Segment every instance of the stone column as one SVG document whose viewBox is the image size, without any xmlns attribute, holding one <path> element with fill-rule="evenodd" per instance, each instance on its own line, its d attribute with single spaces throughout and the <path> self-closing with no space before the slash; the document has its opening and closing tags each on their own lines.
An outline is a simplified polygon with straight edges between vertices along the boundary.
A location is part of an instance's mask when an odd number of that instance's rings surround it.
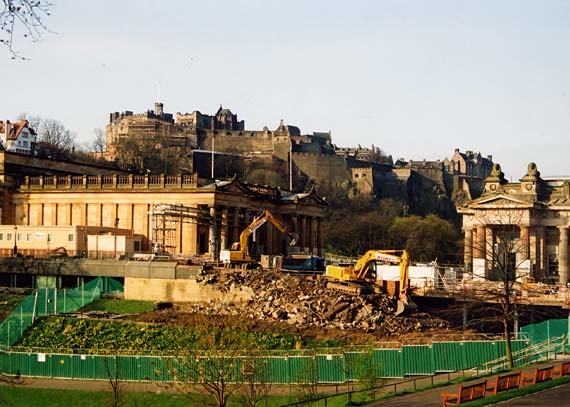
<svg viewBox="0 0 570 407">
<path fill-rule="evenodd" d="M 481 225 L 477 227 L 476 234 L 475 254 L 474 257 L 477 258 L 481 259 L 485 259 L 486 249 L 485 251 L 486 243 L 486 228 Z"/>
<path fill-rule="evenodd" d="M 323 244 L 322 240 L 323 232 L 323 223 L 321 218 L 318 218 L 317 223 L 317 247 L 318 251 L 317 255 L 321 257 L 323 257 L 324 253 L 323 252 Z"/>
<path fill-rule="evenodd" d="M 520 253 L 522 260 L 526 260 L 529 259 L 529 226 L 525 225 L 521 225 L 520 228 Z"/>
<path fill-rule="evenodd" d="M 542 226 L 537 227 L 537 260 L 538 268 L 542 276 L 546 276 L 547 272 L 546 267 L 547 269 L 546 252 L 546 228 Z"/>
<path fill-rule="evenodd" d="M 228 210 L 227 208 L 223 208 L 221 212 L 221 228 L 220 245 L 220 249 L 224 250 L 228 248 L 229 233 L 228 216 Z"/>
<path fill-rule="evenodd" d="M 307 217 L 305 216 L 301 216 L 301 225 L 300 234 L 301 246 L 304 251 L 307 246 Z"/>
<path fill-rule="evenodd" d="M 240 208 L 236 207 L 237 208 L 234 208 L 233 220 L 232 239 L 232 244 L 235 242 L 239 241 L 239 237 L 241 232 L 240 230 L 239 223 L 239 218 Z"/>
<path fill-rule="evenodd" d="M 497 253 L 494 252 L 495 242 L 494 240 L 495 238 L 493 229 L 490 227 L 485 227 L 485 242 L 483 246 L 485 262 L 486 276 L 488 278 L 496 260 Z"/>
<path fill-rule="evenodd" d="M 468 272 L 472 270 L 473 260 L 473 228 L 465 228 L 464 249 L 464 263 L 465 267 Z"/>
<path fill-rule="evenodd" d="M 210 222 L 208 237 L 208 254 L 215 260 L 217 260 L 217 242 L 218 244 L 217 238 L 216 211 L 215 207 L 210 207 L 210 218 L 211 224 Z"/>
<path fill-rule="evenodd" d="M 314 217 L 310 217 L 309 220 L 309 251 L 311 255 L 313 255 L 315 247 L 315 243 L 316 239 L 315 240 L 316 230 L 316 220 Z"/>
<path fill-rule="evenodd" d="M 565 287 L 568 280 L 568 226 L 559 226 L 560 236 L 559 246 L 558 248 L 559 252 L 558 256 L 559 274 L 559 284 Z"/>
</svg>

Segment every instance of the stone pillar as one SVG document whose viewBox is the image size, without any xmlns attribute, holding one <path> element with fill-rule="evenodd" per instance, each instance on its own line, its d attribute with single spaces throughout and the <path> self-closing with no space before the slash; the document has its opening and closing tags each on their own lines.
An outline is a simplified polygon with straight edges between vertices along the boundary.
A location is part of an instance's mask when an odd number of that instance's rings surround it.
<svg viewBox="0 0 570 407">
<path fill-rule="evenodd" d="M 568 280 L 568 226 L 559 226 L 560 236 L 558 251 L 559 250 L 558 256 L 559 274 L 559 284 L 565 287 Z"/>
<path fill-rule="evenodd" d="M 197 255 L 199 251 L 199 231 L 198 224 L 196 220 L 192 220 L 183 227 L 183 232 L 182 234 L 183 238 L 182 246 L 182 250 L 184 254 Z"/>
<path fill-rule="evenodd" d="M 537 260 L 538 268 L 542 276 L 546 276 L 547 272 L 546 267 L 547 269 L 546 250 L 546 228 L 542 226 L 537 227 Z"/>
<path fill-rule="evenodd" d="M 525 260 L 529 259 L 529 244 L 530 246 L 529 237 L 529 226 L 525 225 L 521 225 L 520 228 L 520 250 L 521 260 Z"/>
<path fill-rule="evenodd" d="M 228 215 L 228 210 L 227 208 L 223 208 L 221 212 L 221 228 L 220 245 L 220 249 L 225 250 L 223 249 L 228 249 L 229 232 Z"/>
<path fill-rule="evenodd" d="M 316 220 L 314 217 L 310 217 L 309 220 L 309 251 L 312 256 L 314 254 L 315 244 L 316 238 L 315 240 L 316 234 Z"/>
<path fill-rule="evenodd" d="M 485 251 L 486 245 L 486 228 L 481 225 L 477 227 L 476 236 L 475 252 L 474 257 L 477 258 L 481 259 L 485 259 L 486 249 Z"/>
<path fill-rule="evenodd" d="M 322 240 L 323 232 L 323 223 L 321 218 L 318 218 L 317 223 L 317 247 L 318 251 L 317 255 L 321 257 L 325 256 L 324 255 L 323 244 Z"/>
<path fill-rule="evenodd" d="M 490 227 L 485 227 L 485 242 L 483 246 L 484 248 L 485 267 L 486 271 L 486 277 L 488 278 L 496 260 L 497 253 L 494 253 L 494 246 L 495 240 L 493 229 Z"/>
<path fill-rule="evenodd" d="M 304 251 L 307 246 L 307 217 L 305 216 L 301 216 L 301 225 L 300 234 L 301 246 Z"/>
<path fill-rule="evenodd" d="M 218 243 L 217 238 L 216 211 L 215 207 L 210 207 L 210 220 L 211 222 L 209 227 L 208 240 L 208 254 L 215 260 L 217 260 L 217 245 Z"/>
<path fill-rule="evenodd" d="M 464 263 L 465 267 L 468 272 L 472 270 L 473 260 L 473 228 L 465 228 L 464 249 Z"/>
<path fill-rule="evenodd" d="M 240 208 L 236 207 L 233 212 L 234 212 L 233 217 L 232 241 L 232 245 L 235 242 L 239 241 L 239 237 L 241 232 L 240 230 L 239 223 L 239 218 Z"/>
</svg>

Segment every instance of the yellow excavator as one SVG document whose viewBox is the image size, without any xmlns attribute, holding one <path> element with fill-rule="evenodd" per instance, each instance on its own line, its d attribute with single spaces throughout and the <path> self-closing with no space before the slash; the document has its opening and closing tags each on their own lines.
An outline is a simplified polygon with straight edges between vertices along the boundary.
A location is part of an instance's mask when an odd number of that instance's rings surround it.
<svg viewBox="0 0 570 407">
<path fill-rule="evenodd" d="M 409 283 L 409 270 L 410 260 L 407 250 L 369 250 L 353 265 L 330 265 L 326 267 L 326 271 L 327 287 L 339 291 L 355 295 L 361 295 L 373 292 L 383 292 L 397 299 L 396 315 L 407 314 L 416 310 L 418 306 L 408 297 Z M 377 276 L 378 264 L 395 263 L 399 264 L 400 272 L 399 282 L 395 282 L 382 280 L 377 280 Z"/>
<path fill-rule="evenodd" d="M 241 232 L 239 241 L 233 243 L 230 250 L 221 250 L 220 255 L 220 261 L 229 267 L 240 267 L 243 269 L 259 266 L 258 262 L 251 256 L 248 239 L 254 232 L 268 221 L 276 227 L 281 232 L 289 237 L 290 241 L 289 245 L 294 246 L 297 241 L 297 235 L 289 230 L 284 224 L 269 211 L 265 210 L 262 214 L 258 216 Z"/>
</svg>

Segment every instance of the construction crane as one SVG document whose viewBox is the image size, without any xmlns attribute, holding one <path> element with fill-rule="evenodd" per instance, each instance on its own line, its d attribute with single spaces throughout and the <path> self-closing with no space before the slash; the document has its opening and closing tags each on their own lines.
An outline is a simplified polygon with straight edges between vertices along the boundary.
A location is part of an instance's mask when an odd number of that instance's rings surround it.
<svg viewBox="0 0 570 407">
<path fill-rule="evenodd" d="M 255 267 L 259 266 L 257 262 L 252 256 L 249 249 L 249 237 L 258 229 L 268 221 L 272 224 L 282 233 L 288 236 L 290 240 L 290 246 L 294 246 L 297 241 L 297 235 L 289 230 L 284 224 L 269 211 L 265 210 L 261 215 L 257 217 L 241 232 L 239 241 L 233 243 L 230 250 L 221 250 L 220 255 L 220 260 L 227 266 L 239 266 L 242 268 Z"/>
<path fill-rule="evenodd" d="M 396 311 L 396 315 L 407 313 L 414 311 L 417 307 L 408 296 L 409 282 L 409 270 L 410 260 L 407 250 L 369 250 L 353 265 L 330 265 L 326 267 L 326 271 L 327 287 L 333 289 L 355 295 L 361 295 L 373 292 L 384 292 L 396 298 L 397 302 Z M 400 276 L 399 283 L 397 287 L 389 281 L 377 280 L 377 275 L 378 265 L 384 263 L 395 263 L 399 264 L 400 270 Z"/>
</svg>

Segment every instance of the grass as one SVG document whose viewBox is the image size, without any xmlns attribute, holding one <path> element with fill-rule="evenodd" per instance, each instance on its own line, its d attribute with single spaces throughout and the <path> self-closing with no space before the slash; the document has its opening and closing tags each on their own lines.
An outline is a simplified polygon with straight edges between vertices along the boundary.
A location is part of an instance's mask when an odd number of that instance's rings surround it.
<svg viewBox="0 0 570 407">
<path fill-rule="evenodd" d="M 66 405 L 97 407 L 107 407 L 112 404 L 111 392 L 71 390 L 49 389 L 43 389 L 13 386 L 0 386 L 0 405 L 14 407 L 60 407 L 64 399 Z M 123 407 L 145 407 L 150 406 L 173 407 L 186 407 L 190 405 L 199 405 L 206 406 L 215 405 L 207 396 L 197 395 L 189 397 L 180 394 L 140 392 L 123 392 Z M 270 396 L 258 405 L 265 407 L 278 407 L 295 401 L 295 396 Z M 333 399 L 328 399 L 327 407 L 342 407 L 346 405 L 346 397 L 338 396 Z M 230 400 L 227 407 L 239 407 L 243 404 Z"/>
<path fill-rule="evenodd" d="M 0 293 L 0 320 L 2 320 L 12 312 L 17 306 L 17 305 L 28 296 L 20 294 L 4 293 Z"/>
<path fill-rule="evenodd" d="M 115 314 L 140 314 L 152 311 L 155 307 L 154 302 L 146 301 L 123 300 L 109 299 L 100 299 L 85 307 L 83 311 L 103 311 Z"/>
</svg>

